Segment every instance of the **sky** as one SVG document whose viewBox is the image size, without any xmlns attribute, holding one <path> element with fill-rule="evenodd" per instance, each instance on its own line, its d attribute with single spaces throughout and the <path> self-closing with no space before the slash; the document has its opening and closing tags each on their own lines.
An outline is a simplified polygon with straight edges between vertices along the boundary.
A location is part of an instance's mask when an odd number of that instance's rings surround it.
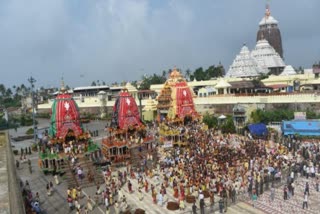
<svg viewBox="0 0 320 214">
<path fill-rule="evenodd" d="M 59 87 L 62 76 L 66 84 L 72 87 L 90 85 L 93 80 L 99 80 L 107 83 L 138 80 L 145 74 L 161 73 L 175 66 L 183 70 L 216 65 L 221 62 L 227 70 L 245 42 L 250 50 L 255 47 L 258 24 L 264 15 L 266 0 L 107 0 L 30 0 L 26 1 L 16 0 L 0 0 L 0 83 L 10 86 L 23 84 L 28 84 L 27 80 L 31 75 L 37 80 L 36 87 Z M 297 67 L 311 68 L 312 64 L 320 60 L 320 30 L 319 25 L 320 15 L 319 11 L 320 5 L 320 0 L 270 0 L 271 15 L 278 20 L 282 36 L 285 62 Z"/>
</svg>

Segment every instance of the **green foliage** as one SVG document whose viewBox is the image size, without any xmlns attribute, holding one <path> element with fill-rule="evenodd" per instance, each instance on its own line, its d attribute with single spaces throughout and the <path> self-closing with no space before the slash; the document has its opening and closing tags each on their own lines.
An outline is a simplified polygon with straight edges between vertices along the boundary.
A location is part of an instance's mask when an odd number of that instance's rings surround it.
<svg viewBox="0 0 320 214">
<path fill-rule="evenodd" d="M 20 125 L 23 126 L 28 126 L 33 125 L 33 120 L 31 115 L 22 114 L 20 118 Z"/>
<path fill-rule="evenodd" d="M 209 128 L 213 128 L 218 126 L 218 120 L 214 115 L 210 114 L 207 112 L 203 117 L 203 121 L 208 127 Z"/>
<path fill-rule="evenodd" d="M 2 106 L 6 108 L 11 107 L 20 107 L 21 105 L 21 97 L 26 95 L 29 91 L 23 84 L 20 86 L 13 86 L 13 89 L 15 89 L 15 93 L 13 92 L 11 88 L 7 88 L 2 84 L 0 84 L 0 107 L 2 107 Z"/>
<path fill-rule="evenodd" d="M 290 120 L 294 119 L 294 112 L 293 110 L 285 109 L 277 109 L 270 111 L 264 111 L 260 109 L 257 109 L 251 113 L 251 118 L 253 123 L 259 123 L 261 122 L 267 124 L 271 122 L 280 122 L 283 120 Z M 320 114 L 318 114 L 315 112 L 309 109 L 306 110 L 306 115 L 307 119 L 320 119 Z"/>
<path fill-rule="evenodd" d="M 260 109 L 257 109 L 251 113 L 251 118 L 253 123 L 263 123 L 267 124 L 271 122 L 280 122 L 283 120 L 292 120 L 294 117 L 294 112 L 293 110 L 285 109 L 277 109 L 270 111 L 264 111 Z"/>
<path fill-rule="evenodd" d="M 234 133 L 236 132 L 236 128 L 234 124 L 234 122 L 232 116 L 227 116 L 226 121 L 221 125 L 221 129 L 222 133 Z"/>
<path fill-rule="evenodd" d="M 315 112 L 309 109 L 306 110 L 306 115 L 307 119 L 320 119 L 320 114 L 318 114 Z"/>
<path fill-rule="evenodd" d="M 268 78 L 269 75 L 267 74 L 260 74 L 260 75 L 252 80 L 252 84 L 253 82 L 254 86 L 259 87 L 261 84 L 262 86 L 262 80 Z"/>
<path fill-rule="evenodd" d="M 51 119 L 50 118 L 50 114 L 48 113 L 37 113 L 36 117 L 39 118 Z"/>
<path fill-rule="evenodd" d="M 155 84 L 162 84 L 166 81 L 167 77 L 165 75 L 165 71 L 162 75 L 163 76 L 155 74 L 154 74 L 150 76 L 144 76 L 140 85 L 139 89 L 142 90 L 146 90 L 150 89 L 150 85 Z"/>
<path fill-rule="evenodd" d="M 7 122 L 4 118 L 0 118 L 0 130 L 8 129 L 9 128 L 9 124 Z"/>
<path fill-rule="evenodd" d="M 205 80 L 209 80 L 213 78 L 221 77 L 223 76 L 225 71 L 224 70 L 223 66 L 219 65 L 218 66 L 212 65 L 213 66 L 209 66 L 205 71 L 202 67 L 198 68 L 193 72 L 192 72 L 189 70 L 186 71 L 186 75 L 189 76 L 190 76 L 190 80 L 194 80 L 195 79 L 198 81 Z"/>
<path fill-rule="evenodd" d="M 31 135 L 34 134 L 34 129 L 33 128 L 29 128 L 26 132 L 27 135 Z"/>
</svg>

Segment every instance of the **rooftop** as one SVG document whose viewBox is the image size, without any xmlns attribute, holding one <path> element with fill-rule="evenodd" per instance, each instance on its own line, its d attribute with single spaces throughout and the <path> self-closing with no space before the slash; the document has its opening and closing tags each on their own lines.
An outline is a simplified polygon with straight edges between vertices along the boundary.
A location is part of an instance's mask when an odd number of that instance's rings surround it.
<svg viewBox="0 0 320 214">
<path fill-rule="evenodd" d="M 283 71 L 280 75 L 281 76 L 296 75 L 297 74 L 293 67 L 291 65 L 287 65 Z"/>
</svg>

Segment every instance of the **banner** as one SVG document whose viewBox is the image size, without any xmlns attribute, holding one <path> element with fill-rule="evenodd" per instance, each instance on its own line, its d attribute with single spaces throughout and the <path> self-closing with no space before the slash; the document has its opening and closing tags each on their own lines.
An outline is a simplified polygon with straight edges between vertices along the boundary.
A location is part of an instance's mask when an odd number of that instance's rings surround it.
<svg viewBox="0 0 320 214">
<path fill-rule="evenodd" d="M 294 120 L 306 120 L 306 112 L 294 112 Z"/>
</svg>

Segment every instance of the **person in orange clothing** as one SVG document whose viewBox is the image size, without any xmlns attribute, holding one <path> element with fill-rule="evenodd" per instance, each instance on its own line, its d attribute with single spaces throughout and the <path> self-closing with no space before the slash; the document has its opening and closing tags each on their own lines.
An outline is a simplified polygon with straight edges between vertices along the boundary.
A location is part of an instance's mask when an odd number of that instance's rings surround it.
<svg viewBox="0 0 320 214">
<path fill-rule="evenodd" d="M 180 197 L 179 196 L 179 191 L 177 186 L 175 186 L 174 189 L 174 195 L 172 195 L 176 198 Z"/>
<path fill-rule="evenodd" d="M 153 203 L 156 204 L 157 203 L 156 198 L 157 195 L 155 189 L 152 190 L 152 195 Z"/>
<path fill-rule="evenodd" d="M 39 157 L 38 161 L 38 165 L 41 170 L 43 168 L 43 164 L 41 159 Z"/>
<path fill-rule="evenodd" d="M 144 184 L 145 190 L 146 194 L 148 191 L 148 182 L 146 178 Z"/>
</svg>

